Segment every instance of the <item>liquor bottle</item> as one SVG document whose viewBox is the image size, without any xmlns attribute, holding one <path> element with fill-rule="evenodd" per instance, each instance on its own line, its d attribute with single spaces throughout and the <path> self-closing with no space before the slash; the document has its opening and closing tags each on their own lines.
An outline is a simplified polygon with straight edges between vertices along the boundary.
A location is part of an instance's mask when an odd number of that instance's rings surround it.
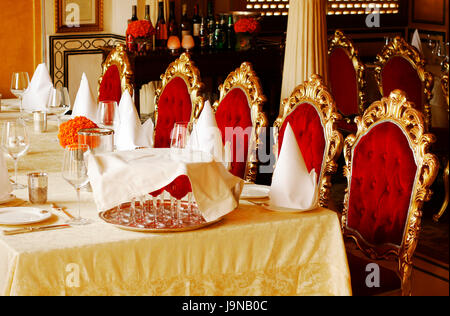
<svg viewBox="0 0 450 316">
<path fill-rule="evenodd" d="M 208 47 L 211 49 L 213 49 L 215 45 L 214 42 L 215 22 L 214 13 L 213 15 L 212 1 L 209 1 L 208 4 L 208 10 L 206 23 L 207 25 L 208 43 Z"/>
<path fill-rule="evenodd" d="M 180 26 L 181 28 L 181 39 L 182 39 L 184 35 L 191 35 L 191 24 L 187 15 L 187 4 L 183 4 L 182 7 L 182 14 Z"/>
<path fill-rule="evenodd" d="M 233 20 L 233 15 L 229 15 L 228 18 L 227 32 L 226 47 L 229 50 L 233 50 L 235 47 L 235 34 Z"/>
<path fill-rule="evenodd" d="M 150 21 L 151 20 L 150 17 L 150 5 L 146 5 L 145 8 L 145 15 L 144 20 Z"/>
<path fill-rule="evenodd" d="M 165 48 L 168 37 L 167 26 L 165 22 L 164 15 L 164 5 L 163 1 L 159 1 L 159 7 L 158 18 L 156 28 L 156 46 L 160 48 Z"/>
<path fill-rule="evenodd" d="M 197 3 L 194 7 L 194 14 L 192 19 L 193 37 L 196 43 L 197 48 L 200 44 L 200 33 L 201 19 L 199 15 L 199 6 Z"/>
<path fill-rule="evenodd" d="M 224 33 L 220 22 L 217 19 L 215 26 L 214 37 L 214 41 L 215 47 L 216 49 L 221 50 L 224 48 Z"/>
<path fill-rule="evenodd" d="M 204 50 L 205 49 L 208 47 L 208 36 L 207 29 L 206 20 L 203 16 L 201 19 L 201 21 L 199 33 L 199 45 L 200 49 Z"/>
<path fill-rule="evenodd" d="M 171 1 L 169 7 L 169 15 L 168 28 L 168 32 L 169 36 L 173 36 L 172 35 L 178 36 L 178 27 L 175 16 L 175 2 L 173 1 Z"/>
</svg>

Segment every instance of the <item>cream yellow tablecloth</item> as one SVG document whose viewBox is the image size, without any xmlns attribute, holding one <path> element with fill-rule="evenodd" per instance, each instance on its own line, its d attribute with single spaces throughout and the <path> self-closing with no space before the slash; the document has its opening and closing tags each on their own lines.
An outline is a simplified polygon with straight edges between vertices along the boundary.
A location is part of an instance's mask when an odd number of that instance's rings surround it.
<svg viewBox="0 0 450 316">
<path fill-rule="evenodd" d="M 94 220 L 91 225 L 54 231 L 40 232 L 11 236 L 0 235 L 0 293 L 4 295 L 351 295 L 350 278 L 344 246 L 337 215 L 329 210 L 323 209 L 297 214 L 276 213 L 248 204 L 243 204 L 217 224 L 198 231 L 166 234 L 147 234 L 121 230 L 102 222 L 98 217 L 91 193 L 84 192 L 82 196 L 82 216 Z M 73 188 L 62 179 L 59 172 L 63 153 L 56 141 L 56 125 L 50 125 L 51 132 L 42 135 L 34 134 L 30 126 L 32 144 L 29 154 L 20 161 L 21 181 L 25 181 L 25 173 L 37 170 L 49 171 L 49 201 L 65 206 L 74 213 L 76 207 L 76 196 Z M 53 216 L 46 224 L 63 222 L 66 216 L 54 212 Z M 15 191 L 18 198 L 27 201 L 27 190 Z M 0 122 L 16 114 L 3 111 L 0 115 Z M 13 203 L 20 204 L 19 199 Z"/>
</svg>

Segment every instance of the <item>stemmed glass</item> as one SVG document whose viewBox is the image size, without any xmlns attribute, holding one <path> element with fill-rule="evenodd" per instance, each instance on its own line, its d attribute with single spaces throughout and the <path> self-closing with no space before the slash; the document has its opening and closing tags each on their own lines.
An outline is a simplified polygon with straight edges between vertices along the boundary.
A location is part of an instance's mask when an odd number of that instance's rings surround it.
<svg viewBox="0 0 450 316">
<path fill-rule="evenodd" d="M 20 120 L 4 122 L 2 132 L 1 148 L 6 154 L 12 158 L 14 162 L 15 174 L 15 183 L 13 183 L 13 189 L 23 189 L 27 187 L 26 185 L 19 184 L 17 177 L 18 164 L 18 160 L 21 156 L 25 155 L 29 148 L 29 139 L 26 131 L 26 127 L 24 121 L 19 119 Z"/>
<path fill-rule="evenodd" d="M 78 215 L 72 220 L 68 223 L 75 225 L 82 225 L 89 224 L 91 220 L 81 218 L 80 211 L 80 192 L 81 188 L 87 184 L 89 180 L 87 173 L 87 163 L 85 159 L 85 154 L 89 149 L 88 145 L 84 144 L 72 144 L 74 145 L 69 145 L 65 148 L 63 164 L 62 169 L 62 177 L 70 184 L 75 188 L 77 194 L 78 208 Z"/>
<path fill-rule="evenodd" d="M 20 100 L 20 113 L 22 119 L 22 101 L 23 95 L 26 89 L 28 88 L 29 84 L 29 76 L 27 72 L 14 72 L 12 75 L 10 91 L 13 94 Z"/>
<path fill-rule="evenodd" d="M 104 128 L 108 128 L 112 129 L 116 131 L 117 127 L 118 127 L 120 122 L 118 105 L 116 101 L 100 101 L 97 114 L 97 124 Z"/>
<path fill-rule="evenodd" d="M 52 88 L 50 93 L 49 98 L 46 109 L 49 114 L 56 114 L 58 121 L 60 125 L 62 116 L 69 110 L 71 105 L 67 88 L 63 87 L 59 88 Z"/>
</svg>

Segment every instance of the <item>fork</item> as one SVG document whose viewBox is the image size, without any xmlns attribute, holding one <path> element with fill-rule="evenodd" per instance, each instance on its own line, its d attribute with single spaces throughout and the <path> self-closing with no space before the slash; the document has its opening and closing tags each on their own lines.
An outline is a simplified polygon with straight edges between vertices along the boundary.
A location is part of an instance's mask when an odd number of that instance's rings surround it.
<svg viewBox="0 0 450 316">
<path fill-rule="evenodd" d="M 51 202 L 51 207 L 56 210 L 62 212 L 71 219 L 74 219 L 74 216 L 72 215 L 67 211 L 63 208 L 62 207 L 58 207 L 56 204 L 52 203 Z"/>
</svg>

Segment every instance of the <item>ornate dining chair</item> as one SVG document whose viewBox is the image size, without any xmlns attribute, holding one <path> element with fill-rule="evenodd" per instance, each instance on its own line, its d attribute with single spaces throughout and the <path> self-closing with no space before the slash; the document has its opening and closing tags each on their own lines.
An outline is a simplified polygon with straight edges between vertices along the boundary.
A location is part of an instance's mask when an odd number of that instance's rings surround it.
<svg viewBox="0 0 450 316">
<path fill-rule="evenodd" d="M 337 160 L 341 153 L 343 145 L 343 138 L 340 132 L 337 130 L 336 123 L 341 117 L 337 110 L 335 103 L 331 94 L 328 90 L 320 76 L 316 75 L 312 75 L 309 81 L 304 82 L 296 87 L 289 98 L 285 99 L 282 103 L 279 116 L 275 121 L 274 126 L 279 132 L 277 143 L 278 145 L 278 152 L 280 152 L 283 140 L 285 129 L 288 123 L 291 125 L 295 135 L 304 160 L 309 172 L 314 168 L 318 174 L 319 198 L 319 205 L 323 207 L 327 207 L 331 188 L 331 175 L 337 171 Z"/>
<path fill-rule="evenodd" d="M 444 213 L 448 206 L 449 198 L 449 159 L 448 154 L 446 158 L 447 160 L 447 164 L 445 170 L 444 168 L 443 177 L 444 187 L 445 191 L 445 195 L 443 203 L 438 213 L 433 216 L 433 219 L 437 222 Z M 449 82 L 448 84 L 449 76 L 449 63 L 447 59 L 443 64 L 443 74 L 441 80 L 441 85 L 443 92 L 445 100 L 447 103 L 447 111 L 449 116 Z M 448 134 L 448 129 L 447 132 Z"/>
<path fill-rule="evenodd" d="M 203 98 L 198 95 L 203 86 L 201 80 L 199 71 L 190 59 L 188 54 L 182 53 L 180 57 L 170 64 L 163 75 L 161 75 L 162 85 L 155 92 L 155 121 L 154 148 L 166 148 L 170 147 L 170 134 L 176 122 L 189 122 L 198 119 L 203 107 Z"/>
<path fill-rule="evenodd" d="M 393 90 L 398 89 L 404 91 L 407 95 L 408 99 L 413 103 L 415 108 L 424 113 L 425 121 L 425 126 L 428 131 L 431 127 L 431 110 L 430 101 L 432 98 L 432 92 L 434 80 L 430 72 L 425 71 L 425 60 L 421 55 L 416 48 L 407 43 L 402 37 L 395 37 L 392 41 L 383 48 L 376 58 L 375 77 L 377 81 L 380 93 L 384 97 L 388 97 Z"/>
<path fill-rule="evenodd" d="M 219 85 L 220 96 L 218 101 L 214 102 L 213 106 L 218 127 L 221 131 L 223 144 L 227 142 L 231 142 L 232 158 L 230 172 L 236 176 L 240 177 L 247 181 L 254 182 L 256 178 L 258 165 L 257 153 L 257 149 L 262 140 L 263 129 L 268 125 L 266 116 L 263 111 L 262 106 L 266 99 L 264 95 L 258 78 L 252 68 L 250 63 L 244 62 L 234 71 L 229 74 L 223 84 Z"/>
<path fill-rule="evenodd" d="M 412 270 L 412 259 L 417 243 L 421 224 L 422 206 L 424 202 L 429 200 L 432 194 L 429 188 L 436 176 L 438 169 L 438 159 L 428 151 L 435 137 L 426 133 L 425 122 L 421 112 L 413 108 L 413 103 L 407 101 L 406 93 L 395 89 L 388 97 L 375 102 L 364 112 L 363 116 L 355 118 L 358 128 L 356 135 L 350 135 L 345 139 L 344 152 L 346 164 L 343 174 L 347 177 L 348 185 L 344 199 L 344 208 L 342 218 L 343 235 L 354 241 L 359 249 L 372 260 L 388 258 L 393 255 L 398 261 L 398 275 L 403 296 L 411 294 L 410 278 Z M 364 270 L 353 270 L 350 258 L 349 263 L 351 274 L 357 277 L 369 274 Z M 364 284 L 360 287 L 366 291 L 372 290 Z M 354 294 L 358 285 L 353 284 Z M 380 290 L 373 287 L 374 292 Z"/>
<path fill-rule="evenodd" d="M 351 39 L 344 35 L 342 31 L 337 30 L 329 40 L 328 47 L 328 69 L 330 90 L 334 98 L 339 113 L 343 116 L 342 120 L 338 121 L 337 125 L 339 129 L 347 133 L 352 132 L 356 132 L 356 125 L 353 121 L 354 117 L 363 113 L 365 104 L 365 90 L 366 82 L 364 78 L 365 72 L 365 66 L 360 60 L 358 51 L 355 47 Z"/>
<path fill-rule="evenodd" d="M 98 101 L 115 101 L 119 104 L 122 93 L 127 89 L 132 97 L 134 92 L 133 86 L 134 74 L 127 53 L 126 48 L 124 44 L 119 44 L 109 53 L 102 66 L 102 74 L 99 81 Z"/>
</svg>

